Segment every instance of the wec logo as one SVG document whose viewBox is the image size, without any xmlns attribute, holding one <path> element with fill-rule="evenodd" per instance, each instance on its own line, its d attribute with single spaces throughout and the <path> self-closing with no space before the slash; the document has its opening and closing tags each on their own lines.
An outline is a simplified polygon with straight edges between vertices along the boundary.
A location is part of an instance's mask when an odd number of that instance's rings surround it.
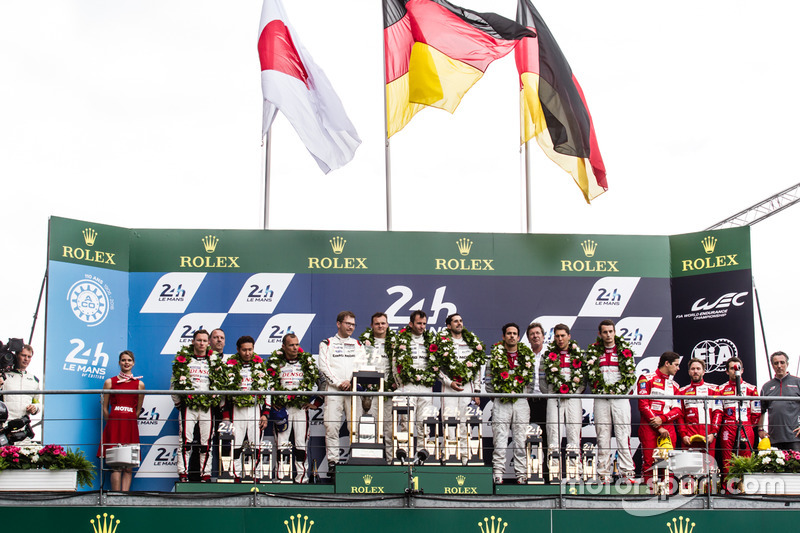
<svg viewBox="0 0 800 533">
<path fill-rule="evenodd" d="M 724 309 L 730 307 L 731 305 L 739 307 L 745 304 L 745 302 L 741 300 L 750 293 L 744 292 L 737 293 L 731 292 L 723 295 L 713 302 L 707 302 L 705 298 L 701 298 L 694 302 L 691 309 L 693 312 L 714 310 L 715 309 Z"/>
</svg>

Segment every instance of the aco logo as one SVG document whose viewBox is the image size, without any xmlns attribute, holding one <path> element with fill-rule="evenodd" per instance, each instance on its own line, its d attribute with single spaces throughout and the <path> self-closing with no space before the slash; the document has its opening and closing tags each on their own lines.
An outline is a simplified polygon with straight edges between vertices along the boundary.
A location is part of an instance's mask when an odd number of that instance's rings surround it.
<svg viewBox="0 0 800 533">
<path fill-rule="evenodd" d="M 580 247 L 584 255 L 585 259 L 573 260 L 561 259 L 561 272 L 619 272 L 619 260 L 602 260 L 594 259 L 598 247 L 598 243 L 590 238 L 580 243 Z"/>
<path fill-rule="evenodd" d="M 207 255 L 189 256 L 180 256 L 179 260 L 180 268 L 205 268 L 209 269 L 220 268 L 240 268 L 238 262 L 240 256 L 226 256 L 214 255 L 220 239 L 213 235 L 207 235 L 201 239 L 204 250 Z"/>
<path fill-rule="evenodd" d="M 466 271 L 494 271 L 493 259 L 477 258 L 468 258 L 474 243 L 470 238 L 461 238 L 456 241 L 456 248 L 461 258 L 434 258 L 435 270 Z"/>
<path fill-rule="evenodd" d="M 338 235 L 329 240 L 329 242 L 333 256 L 312 257 L 308 257 L 308 269 L 335 270 L 364 270 L 368 269 L 366 257 L 353 257 L 343 256 L 347 240 Z"/>
<path fill-rule="evenodd" d="M 685 259 L 681 261 L 681 272 L 709 270 L 739 265 L 737 258 L 738 254 L 720 254 L 714 255 L 718 241 L 716 237 L 712 236 L 706 236 L 700 242 L 706 255 L 691 259 Z"/>
<path fill-rule="evenodd" d="M 109 289 L 103 286 L 102 281 L 87 274 L 87 279 L 74 283 L 68 291 L 67 299 L 74 316 L 90 327 L 97 326 L 103 322 L 108 315 L 110 307 Z"/>
</svg>

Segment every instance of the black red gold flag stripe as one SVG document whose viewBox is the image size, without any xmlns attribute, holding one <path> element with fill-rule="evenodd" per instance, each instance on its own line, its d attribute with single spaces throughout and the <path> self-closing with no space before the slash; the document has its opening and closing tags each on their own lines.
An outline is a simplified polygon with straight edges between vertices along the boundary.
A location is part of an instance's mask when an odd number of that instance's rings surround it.
<svg viewBox="0 0 800 533">
<path fill-rule="evenodd" d="M 516 22 L 493 13 L 480 13 L 453 5 L 445 0 L 384 0 L 384 29 L 387 95 L 387 131 L 388 137 L 402 129 L 423 106 L 432 106 L 454 112 L 464 95 L 482 76 L 491 62 L 509 53 L 524 36 L 533 35 L 531 31 Z"/>
<path fill-rule="evenodd" d="M 384 0 L 383 4 L 384 14 L 384 42 L 386 97 L 387 129 L 387 137 L 391 137 L 395 133 L 401 130 L 424 105 L 409 102 L 409 65 L 413 39 L 410 26 L 410 18 L 405 7 L 405 0 Z"/>
<path fill-rule="evenodd" d="M 607 190 L 606 171 L 599 149 L 591 116 L 582 90 L 559 46 L 538 12 L 529 0 L 518 0 L 517 22 L 533 30 L 537 36 L 524 38 L 514 52 L 520 77 L 521 125 L 521 144 L 534 138 L 548 157 L 571 174 L 583 193 L 587 203 Z"/>
</svg>

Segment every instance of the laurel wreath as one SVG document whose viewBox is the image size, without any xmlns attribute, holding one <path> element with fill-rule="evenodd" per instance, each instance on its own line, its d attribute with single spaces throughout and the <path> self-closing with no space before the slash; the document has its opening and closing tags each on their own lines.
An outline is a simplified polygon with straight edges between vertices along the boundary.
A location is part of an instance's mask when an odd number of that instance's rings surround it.
<svg viewBox="0 0 800 533">
<path fill-rule="evenodd" d="M 387 329 L 385 339 L 384 349 L 389 361 L 389 371 L 388 375 L 384 376 L 384 388 L 387 390 L 391 389 L 395 382 L 392 370 L 392 356 L 390 348 L 395 334 L 391 329 Z M 375 345 L 375 338 L 372 328 L 368 328 L 359 336 L 359 340 L 367 347 L 371 347 Z M 374 384 L 366 385 L 366 391 L 377 391 L 379 386 Z"/>
<path fill-rule="evenodd" d="M 413 366 L 413 360 L 411 352 L 412 334 L 409 329 L 403 328 L 392 338 L 391 356 L 398 381 L 402 384 L 414 384 L 426 386 L 433 386 L 437 379 L 439 370 L 438 361 L 441 352 L 447 349 L 447 338 L 435 339 L 433 334 L 425 330 L 422 335 L 426 353 L 426 364 L 424 369 L 418 369 Z M 450 339 L 449 348 L 452 352 L 452 343 Z"/>
<path fill-rule="evenodd" d="M 491 349 L 489 360 L 489 367 L 494 392 L 506 394 L 522 394 L 533 377 L 533 352 L 524 344 L 517 344 L 517 365 L 511 370 L 508 359 L 508 351 L 502 341 L 498 342 Z M 516 400 L 512 398 L 500 398 L 501 403 L 511 403 Z"/>
<path fill-rule="evenodd" d="M 192 345 L 185 345 L 179 350 L 173 362 L 171 384 L 173 390 L 194 390 L 190 376 L 189 362 L 195 357 Z M 196 395 L 188 395 L 181 398 L 188 409 L 206 411 L 219 405 L 222 399 L 221 395 L 204 393 Z M 226 383 L 227 377 L 217 355 L 209 348 L 206 355 L 209 366 L 209 390 L 218 390 L 218 385 Z"/>
<path fill-rule="evenodd" d="M 297 388 L 289 389 L 283 386 L 281 382 L 280 375 L 281 369 L 287 362 L 282 349 L 274 350 L 266 362 L 266 370 L 273 390 L 278 391 L 311 391 L 318 380 L 319 376 L 318 369 L 314 361 L 312 354 L 305 352 L 300 348 L 297 355 L 303 372 L 303 378 Z M 273 397 L 273 404 L 278 409 L 284 406 L 289 407 L 301 408 L 305 404 L 310 402 L 310 397 L 306 395 L 296 395 L 288 394 Z"/>
<path fill-rule="evenodd" d="M 241 390 L 242 376 L 241 371 L 244 364 L 237 353 L 232 356 L 225 364 L 223 368 L 226 376 L 225 390 Z M 263 359 L 259 355 L 254 354 L 251 363 L 251 390 L 256 391 L 264 391 L 269 390 L 269 381 Z M 230 401 L 237 407 L 243 408 L 252 407 L 258 403 L 259 397 L 255 395 L 239 395 L 230 397 Z"/>
<path fill-rule="evenodd" d="M 615 335 L 615 347 L 618 358 L 620 380 L 613 384 L 607 384 L 600 367 L 600 360 L 605 351 L 604 343 L 599 336 L 595 343 L 588 346 L 586 352 L 586 362 L 588 379 L 596 393 L 603 394 L 627 394 L 633 386 L 636 380 L 636 368 L 634 354 L 630 347 L 629 343 L 622 338 Z"/>
<path fill-rule="evenodd" d="M 583 384 L 585 376 L 585 366 L 581 354 L 581 352 L 576 343 L 570 343 L 567 352 L 571 357 L 569 378 L 565 378 L 562 372 L 560 354 L 562 350 L 557 347 L 553 342 L 546 347 L 546 354 L 543 360 L 545 367 L 545 374 L 547 383 L 553 388 L 555 392 L 563 394 L 575 393 Z"/>
<path fill-rule="evenodd" d="M 458 359 L 455 347 L 448 355 L 443 353 L 440 361 L 442 369 L 445 375 L 460 384 L 473 382 L 480 373 L 480 369 L 486 361 L 486 352 L 479 338 L 468 330 L 464 329 L 462 333 L 462 338 L 472 351 L 470 355 L 462 361 Z"/>
</svg>

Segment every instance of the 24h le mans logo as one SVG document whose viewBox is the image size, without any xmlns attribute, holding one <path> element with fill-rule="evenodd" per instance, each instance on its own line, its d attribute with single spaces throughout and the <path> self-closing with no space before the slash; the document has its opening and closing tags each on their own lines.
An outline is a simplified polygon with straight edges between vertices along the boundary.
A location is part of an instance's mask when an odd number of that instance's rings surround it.
<svg viewBox="0 0 800 533">
<path fill-rule="evenodd" d="M 107 291 L 98 283 L 92 280 L 87 279 L 74 283 L 68 292 L 68 298 L 72 312 L 77 318 L 91 327 L 99 325 L 107 317 L 109 308 L 109 297 Z"/>
</svg>

